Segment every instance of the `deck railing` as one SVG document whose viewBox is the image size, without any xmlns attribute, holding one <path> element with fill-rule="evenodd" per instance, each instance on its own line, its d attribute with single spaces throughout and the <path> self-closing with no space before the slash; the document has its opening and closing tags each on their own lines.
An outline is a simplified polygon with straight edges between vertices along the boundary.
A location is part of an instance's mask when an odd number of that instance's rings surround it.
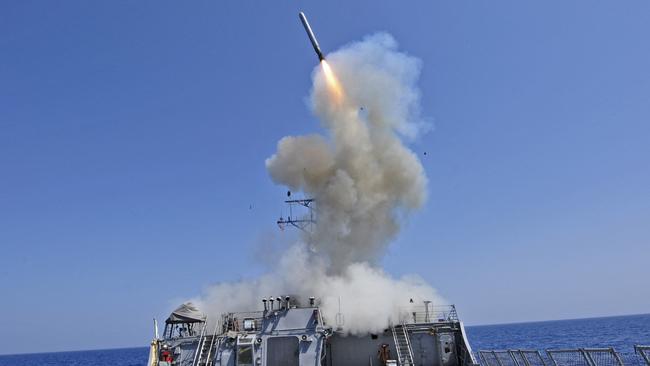
<svg viewBox="0 0 650 366">
<path fill-rule="evenodd" d="M 497 351 L 494 350 L 490 351 L 479 351 L 480 358 L 480 362 L 488 366 L 549 366 L 539 351 L 535 350 L 501 350 Z"/>
<path fill-rule="evenodd" d="M 634 353 L 619 353 L 613 348 L 587 348 L 565 349 L 551 349 L 545 350 L 545 356 L 542 352 L 535 350 L 483 350 L 479 351 L 479 362 L 485 366 L 650 366 L 650 346 L 644 346 L 636 345 L 634 348 Z"/>
<path fill-rule="evenodd" d="M 433 323 L 438 322 L 459 321 L 459 319 L 454 305 L 433 305 L 429 304 L 428 306 L 424 305 L 413 305 L 400 308 L 400 323 Z"/>
<path fill-rule="evenodd" d="M 612 348 L 582 348 L 578 349 L 547 350 L 547 353 L 555 366 L 623 366 L 623 362 L 617 352 Z"/>
<path fill-rule="evenodd" d="M 223 314 L 221 320 L 221 328 L 223 334 L 229 331 L 231 331 L 259 330 L 262 325 L 262 321 L 264 312 L 259 311 L 254 312 L 243 312 L 231 313 Z M 246 330 L 246 325 L 252 325 L 252 328 Z M 248 322 L 250 324 L 245 324 Z"/>
<path fill-rule="evenodd" d="M 635 351 L 635 354 L 639 355 L 644 361 L 647 365 L 648 366 L 650 366 L 650 346 L 635 345 L 634 347 Z"/>
</svg>

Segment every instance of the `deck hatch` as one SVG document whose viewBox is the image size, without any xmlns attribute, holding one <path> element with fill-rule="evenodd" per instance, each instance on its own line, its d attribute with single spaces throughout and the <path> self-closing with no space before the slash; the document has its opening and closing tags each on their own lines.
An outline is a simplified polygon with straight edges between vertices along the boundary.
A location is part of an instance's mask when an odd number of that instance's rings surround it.
<svg viewBox="0 0 650 366">
<path fill-rule="evenodd" d="M 299 366 L 299 342 L 297 337 L 293 336 L 286 337 L 275 337 L 267 338 L 266 343 L 266 366 Z"/>
</svg>

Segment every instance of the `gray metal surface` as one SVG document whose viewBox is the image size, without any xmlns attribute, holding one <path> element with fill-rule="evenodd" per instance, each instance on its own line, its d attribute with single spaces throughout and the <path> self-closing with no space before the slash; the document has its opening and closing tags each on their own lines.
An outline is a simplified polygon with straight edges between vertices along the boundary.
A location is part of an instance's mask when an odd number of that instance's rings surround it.
<svg viewBox="0 0 650 366">
<path fill-rule="evenodd" d="M 268 298 L 265 304 L 266 311 L 227 313 L 210 324 L 206 322 L 196 323 L 193 337 L 171 330 L 159 341 L 168 349 L 173 351 L 173 366 L 270 366 L 285 365 L 334 366 L 383 365 L 397 359 L 397 344 L 403 343 L 404 355 L 398 365 L 409 366 L 474 366 L 474 362 L 460 323 L 453 307 L 427 307 L 410 312 L 411 321 L 390 328 L 378 334 L 350 335 L 344 331 L 334 332 L 331 325 L 325 324 L 318 306 L 301 307 L 291 306 L 288 296 L 282 299 L 276 297 L 273 304 Z M 172 324 L 178 328 L 187 327 L 186 323 Z M 391 330 L 400 335 L 397 339 Z"/>
<path fill-rule="evenodd" d="M 372 359 L 373 365 L 382 365 L 379 361 L 378 351 L 383 344 L 388 344 L 389 351 L 392 359 L 398 359 L 391 332 L 384 332 L 376 335 L 356 336 L 334 333 L 328 341 L 327 355 L 328 357 L 327 366 L 368 365 Z"/>
<path fill-rule="evenodd" d="M 267 339 L 266 364 L 268 366 L 299 366 L 299 341 L 297 337 L 293 337 L 276 337 Z"/>
</svg>

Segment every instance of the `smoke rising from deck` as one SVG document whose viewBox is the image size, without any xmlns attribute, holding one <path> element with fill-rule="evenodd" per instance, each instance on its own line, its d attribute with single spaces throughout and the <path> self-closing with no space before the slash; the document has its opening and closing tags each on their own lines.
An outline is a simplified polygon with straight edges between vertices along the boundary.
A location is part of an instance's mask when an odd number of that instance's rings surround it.
<svg viewBox="0 0 650 366">
<path fill-rule="evenodd" d="M 390 242 L 398 233 L 401 221 L 412 211 L 422 206 L 426 200 L 427 179 L 418 157 L 402 143 L 402 138 L 413 139 L 427 126 L 420 117 L 419 92 L 416 84 L 420 71 L 420 60 L 397 51 L 397 43 L 389 34 L 379 33 L 344 47 L 326 57 L 340 85 L 335 89 L 321 66 L 314 70 L 310 106 L 328 135 L 288 136 L 279 141 L 276 153 L 266 160 L 266 167 L 273 181 L 315 199 L 317 223 L 312 234 L 283 254 L 280 264 L 272 272 L 252 281 L 219 284 L 208 289 L 198 301 L 209 314 L 260 308 L 261 297 L 296 294 L 303 298 L 314 296 L 320 299 L 323 314 L 328 324 L 334 324 L 340 296 L 346 331 L 354 334 L 382 331 L 392 321 L 397 321 L 399 308 L 409 306 L 409 298 L 422 305 L 422 300 L 441 301 L 434 290 L 415 275 L 396 279 L 384 272 L 378 265 Z"/>
</svg>

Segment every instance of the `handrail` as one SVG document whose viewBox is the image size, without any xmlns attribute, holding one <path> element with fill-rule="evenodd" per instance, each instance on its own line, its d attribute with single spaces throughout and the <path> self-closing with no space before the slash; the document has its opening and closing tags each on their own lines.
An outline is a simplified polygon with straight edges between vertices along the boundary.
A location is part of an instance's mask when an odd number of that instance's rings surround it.
<svg viewBox="0 0 650 366">
<path fill-rule="evenodd" d="M 454 305 L 411 305 L 399 307 L 399 322 L 414 323 L 412 324 L 423 323 L 452 322 L 459 321 L 458 315 Z"/>
<path fill-rule="evenodd" d="M 192 366 L 196 366 L 197 361 L 197 357 L 199 356 L 202 345 L 204 341 L 205 334 L 205 330 L 207 325 L 207 316 L 206 319 L 203 325 L 197 346 L 197 347 L 194 354 Z"/>
<path fill-rule="evenodd" d="M 529 366 L 534 365 L 549 366 L 572 366 L 576 365 L 593 366 L 620 366 L 635 364 L 634 358 L 624 358 L 628 353 L 619 353 L 614 347 L 591 347 L 589 348 L 574 348 L 546 349 L 544 357 L 540 351 L 534 350 L 517 349 L 501 350 L 479 350 L 478 353 L 482 364 L 486 366 Z M 635 347 L 636 354 L 643 348 L 650 350 L 650 346 L 646 347 Z M 650 366 L 649 362 L 646 366 Z"/>
<path fill-rule="evenodd" d="M 217 334 L 216 334 L 218 327 L 218 322 L 215 322 L 215 327 L 213 332 L 212 337 L 210 344 L 209 351 L 208 349 L 208 354 L 206 358 L 206 366 L 209 362 L 210 358 Z"/>
<path fill-rule="evenodd" d="M 393 338 L 396 350 L 397 356 L 397 358 L 400 364 L 401 364 L 402 360 L 401 359 L 400 345 L 397 338 L 397 331 L 395 327 L 396 326 L 391 326 L 392 330 Z"/>
<path fill-rule="evenodd" d="M 408 334 L 408 330 L 405 323 L 402 323 L 402 328 L 407 344 L 407 346 L 409 354 L 409 366 L 413 366 L 414 361 L 413 359 L 413 355 L 412 348 L 409 335 Z"/>
<path fill-rule="evenodd" d="M 413 366 L 414 362 L 413 357 L 412 347 L 411 346 L 407 328 L 405 323 L 402 323 L 399 327 L 401 329 L 407 349 L 408 355 L 402 355 L 400 348 L 402 346 L 398 339 L 397 331 L 399 331 L 396 326 L 392 326 L 392 331 L 398 360 L 400 365 L 406 365 Z"/>
<path fill-rule="evenodd" d="M 646 363 L 648 365 L 650 365 L 650 355 L 649 357 L 650 351 L 650 346 L 638 345 L 634 345 L 634 347 L 635 353 L 640 354 L 643 359 Z"/>
</svg>

